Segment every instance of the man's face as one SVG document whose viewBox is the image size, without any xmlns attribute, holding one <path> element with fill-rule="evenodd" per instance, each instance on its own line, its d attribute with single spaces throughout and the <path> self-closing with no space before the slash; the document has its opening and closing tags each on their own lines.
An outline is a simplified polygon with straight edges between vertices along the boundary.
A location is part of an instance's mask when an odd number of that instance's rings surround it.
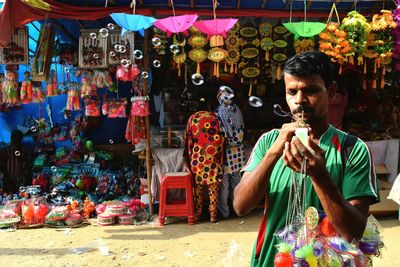
<svg viewBox="0 0 400 267">
<path fill-rule="evenodd" d="M 326 118 L 328 110 L 329 102 L 328 92 L 325 83 L 319 75 L 313 75 L 305 77 L 299 77 L 286 73 L 284 75 L 286 95 L 286 100 L 291 112 L 297 122 L 300 120 L 302 115 L 302 110 L 304 110 L 304 119 L 306 123 L 310 124 L 314 121 Z"/>
</svg>

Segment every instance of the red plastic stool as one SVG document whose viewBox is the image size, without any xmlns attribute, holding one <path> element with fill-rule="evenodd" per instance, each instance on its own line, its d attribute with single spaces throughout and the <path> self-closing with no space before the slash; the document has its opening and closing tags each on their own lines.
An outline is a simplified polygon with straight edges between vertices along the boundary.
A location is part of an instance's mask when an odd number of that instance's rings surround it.
<svg viewBox="0 0 400 267">
<path fill-rule="evenodd" d="M 164 174 L 162 178 L 161 184 L 160 201 L 158 219 L 160 225 L 164 225 L 166 216 L 188 216 L 188 224 L 193 225 L 195 221 L 194 216 L 193 191 L 192 173 L 186 172 L 169 172 Z M 185 202 L 177 202 L 167 203 L 167 189 L 185 189 Z"/>
</svg>

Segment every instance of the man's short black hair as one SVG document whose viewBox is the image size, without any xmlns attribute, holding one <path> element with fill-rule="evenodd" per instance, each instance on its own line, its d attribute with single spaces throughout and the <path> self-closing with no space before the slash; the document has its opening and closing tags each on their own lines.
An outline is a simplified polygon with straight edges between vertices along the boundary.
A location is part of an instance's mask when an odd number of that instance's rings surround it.
<svg viewBox="0 0 400 267">
<path fill-rule="evenodd" d="M 311 51 L 298 54 L 288 59 L 284 67 L 283 72 L 292 75 L 300 77 L 305 77 L 313 75 L 318 75 L 322 78 L 325 83 L 327 87 L 333 83 L 335 75 L 335 69 L 329 57 L 325 54 L 319 51 Z"/>
</svg>

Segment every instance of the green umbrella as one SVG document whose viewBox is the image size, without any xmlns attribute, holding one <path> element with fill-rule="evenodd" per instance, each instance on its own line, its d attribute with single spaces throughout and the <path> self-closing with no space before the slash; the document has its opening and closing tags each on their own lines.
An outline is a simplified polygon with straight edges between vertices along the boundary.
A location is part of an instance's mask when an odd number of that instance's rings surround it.
<svg viewBox="0 0 400 267">
<path fill-rule="evenodd" d="M 314 22 L 300 21 L 302 22 L 293 22 L 283 23 L 284 27 L 288 29 L 290 32 L 294 34 L 294 39 L 296 40 L 300 37 L 310 37 L 314 36 L 318 34 L 326 28 L 326 23 Z"/>
</svg>

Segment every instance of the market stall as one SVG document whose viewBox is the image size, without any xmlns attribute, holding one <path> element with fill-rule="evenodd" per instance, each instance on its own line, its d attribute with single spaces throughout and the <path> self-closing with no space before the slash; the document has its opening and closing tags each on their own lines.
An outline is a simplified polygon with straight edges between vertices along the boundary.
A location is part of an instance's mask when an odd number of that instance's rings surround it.
<svg viewBox="0 0 400 267">
<path fill-rule="evenodd" d="M 202 98 L 212 103 L 219 87 L 224 85 L 232 88 L 236 95 L 237 104 L 243 110 L 246 129 L 245 141 L 249 149 L 263 132 L 280 125 L 288 119 L 275 115 L 273 105 L 280 104 L 285 110 L 282 74 L 282 67 L 287 58 L 299 52 L 318 49 L 329 55 L 337 68 L 339 86 L 347 92 L 349 99 L 343 115 L 343 128 L 366 141 L 386 139 L 398 140 L 400 122 L 398 60 L 397 10 L 392 1 L 341 2 L 333 5 L 329 2 L 275 1 L 251 1 L 234 3 L 193 1 L 181 5 L 137 2 L 133 1 L 114 1 L 106 7 L 99 0 L 92 6 L 78 6 L 81 1 L 37 1 L 5 1 L 0 14 L 0 24 L 4 30 L 0 35 L 0 62 L 2 66 L 1 122 L 5 130 L 1 132 L 2 141 L 9 142 L 6 129 L 20 128 L 36 152 L 33 166 L 35 187 L 24 187 L 22 192 L 4 192 L 3 202 L 54 190 L 48 198 L 59 204 L 76 201 L 68 212 L 60 208 L 53 221 L 75 214 L 86 209 L 85 217 L 89 217 L 90 204 L 115 200 L 120 202 L 106 202 L 96 214 L 101 214 L 110 206 L 106 214 L 128 215 L 145 210 L 146 204 L 149 213 L 154 213 L 152 202 L 158 200 L 158 188 L 162 172 L 179 170 L 183 162 L 166 167 L 159 159 L 170 149 L 177 153 L 182 151 L 184 127 L 190 115 L 197 110 Z M 398 174 L 398 150 L 392 150 L 393 156 L 386 156 L 384 162 L 390 173 L 389 182 Z M 140 197 L 146 193 L 140 179 L 146 178 L 150 196 L 148 203 L 140 203 Z M 124 169 L 121 159 L 122 154 L 135 163 Z M 115 216 L 104 216 L 99 223 L 110 224 Z M 388 145 L 391 149 L 397 147 L 395 142 Z M 380 11 L 382 2 L 387 10 Z"/>
</svg>

